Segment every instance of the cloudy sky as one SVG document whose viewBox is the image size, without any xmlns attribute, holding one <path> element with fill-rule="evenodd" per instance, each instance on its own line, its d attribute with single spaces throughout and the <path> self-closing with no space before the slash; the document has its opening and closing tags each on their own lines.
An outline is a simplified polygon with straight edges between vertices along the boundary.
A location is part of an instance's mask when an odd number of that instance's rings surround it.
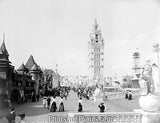
<svg viewBox="0 0 160 123">
<path fill-rule="evenodd" d="M 160 42 L 160 0 L 0 0 L 0 27 L 1 43 L 3 34 L 5 31 L 6 39 L 6 46 L 10 55 L 10 60 L 17 69 L 23 61 L 25 64 L 30 55 L 32 55 L 37 63 L 42 67 L 55 69 L 57 63 L 59 71 L 62 75 L 87 75 L 87 62 L 88 48 L 87 44 L 90 38 L 89 36 L 92 30 L 95 18 L 96 18 L 101 29 L 105 42 L 105 76 L 112 76 L 116 73 L 121 76 L 132 73 L 133 62 L 132 55 L 138 47 L 141 54 L 141 63 L 143 63 L 152 56 L 152 45 L 157 42 Z"/>
</svg>

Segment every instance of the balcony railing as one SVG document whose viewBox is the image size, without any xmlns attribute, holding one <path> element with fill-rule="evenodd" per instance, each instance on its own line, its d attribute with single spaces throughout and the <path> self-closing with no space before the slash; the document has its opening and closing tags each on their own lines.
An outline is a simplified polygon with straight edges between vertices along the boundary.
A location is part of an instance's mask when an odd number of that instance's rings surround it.
<svg viewBox="0 0 160 123">
<path fill-rule="evenodd" d="M 120 98 L 124 98 L 126 93 L 127 92 L 114 92 L 116 93 L 109 92 L 105 92 L 104 95 L 103 99 L 106 100 L 115 99 Z M 136 91 L 132 91 L 132 95 L 140 95 L 140 90 L 134 90 Z"/>
</svg>

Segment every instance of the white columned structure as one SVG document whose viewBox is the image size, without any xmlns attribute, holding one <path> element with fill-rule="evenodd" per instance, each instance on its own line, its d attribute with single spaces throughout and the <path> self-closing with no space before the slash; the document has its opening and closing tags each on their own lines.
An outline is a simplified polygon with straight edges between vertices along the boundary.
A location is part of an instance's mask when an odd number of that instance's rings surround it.
<svg viewBox="0 0 160 123">
<path fill-rule="evenodd" d="M 140 54 L 138 50 L 138 49 L 137 47 L 136 52 L 133 53 L 134 67 L 132 68 L 134 71 L 134 73 L 132 73 L 138 77 L 139 77 L 140 73 L 140 68 L 141 70 L 140 63 Z"/>
<path fill-rule="evenodd" d="M 89 81 L 90 85 L 96 84 L 100 85 L 98 84 L 103 84 L 104 76 L 103 78 L 104 70 L 104 42 L 101 32 L 100 28 L 99 30 L 99 24 L 98 26 L 97 21 L 95 18 L 95 24 L 93 26 L 93 30 L 91 34 L 90 35 L 90 41 L 88 43 L 88 48 L 89 52 L 88 59 L 89 67 L 88 65 L 89 73 Z"/>
</svg>

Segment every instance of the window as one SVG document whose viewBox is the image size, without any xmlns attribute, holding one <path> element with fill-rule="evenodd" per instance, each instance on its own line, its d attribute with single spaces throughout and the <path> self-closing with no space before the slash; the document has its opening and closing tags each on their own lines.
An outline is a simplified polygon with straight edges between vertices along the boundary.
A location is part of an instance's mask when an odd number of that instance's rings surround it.
<svg viewBox="0 0 160 123">
<path fill-rule="evenodd" d="M 95 38 L 98 39 L 98 34 L 97 35 L 96 33 Z"/>
</svg>

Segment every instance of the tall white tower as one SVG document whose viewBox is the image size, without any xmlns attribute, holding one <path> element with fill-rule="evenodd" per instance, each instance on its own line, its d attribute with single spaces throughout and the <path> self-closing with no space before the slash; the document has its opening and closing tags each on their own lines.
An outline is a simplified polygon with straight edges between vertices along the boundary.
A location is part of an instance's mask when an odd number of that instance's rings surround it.
<svg viewBox="0 0 160 123">
<path fill-rule="evenodd" d="M 97 21 L 95 18 L 95 24 L 93 25 L 93 29 L 91 34 L 90 35 L 90 41 L 88 43 L 88 48 L 89 52 L 88 59 L 89 67 L 88 65 L 89 73 L 89 81 L 90 85 L 95 84 L 103 84 L 103 80 L 104 80 L 103 76 L 104 72 L 104 41 L 102 36 L 101 31 L 99 28 L 99 24 L 98 26 Z"/>
<path fill-rule="evenodd" d="M 138 52 L 138 48 L 137 51 L 133 53 L 134 65 L 133 69 L 134 71 L 134 75 L 137 75 L 138 78 L 140 74 L 140 68 L 141 70 L 140 63 L 140 53 Z"/>
</svg>

